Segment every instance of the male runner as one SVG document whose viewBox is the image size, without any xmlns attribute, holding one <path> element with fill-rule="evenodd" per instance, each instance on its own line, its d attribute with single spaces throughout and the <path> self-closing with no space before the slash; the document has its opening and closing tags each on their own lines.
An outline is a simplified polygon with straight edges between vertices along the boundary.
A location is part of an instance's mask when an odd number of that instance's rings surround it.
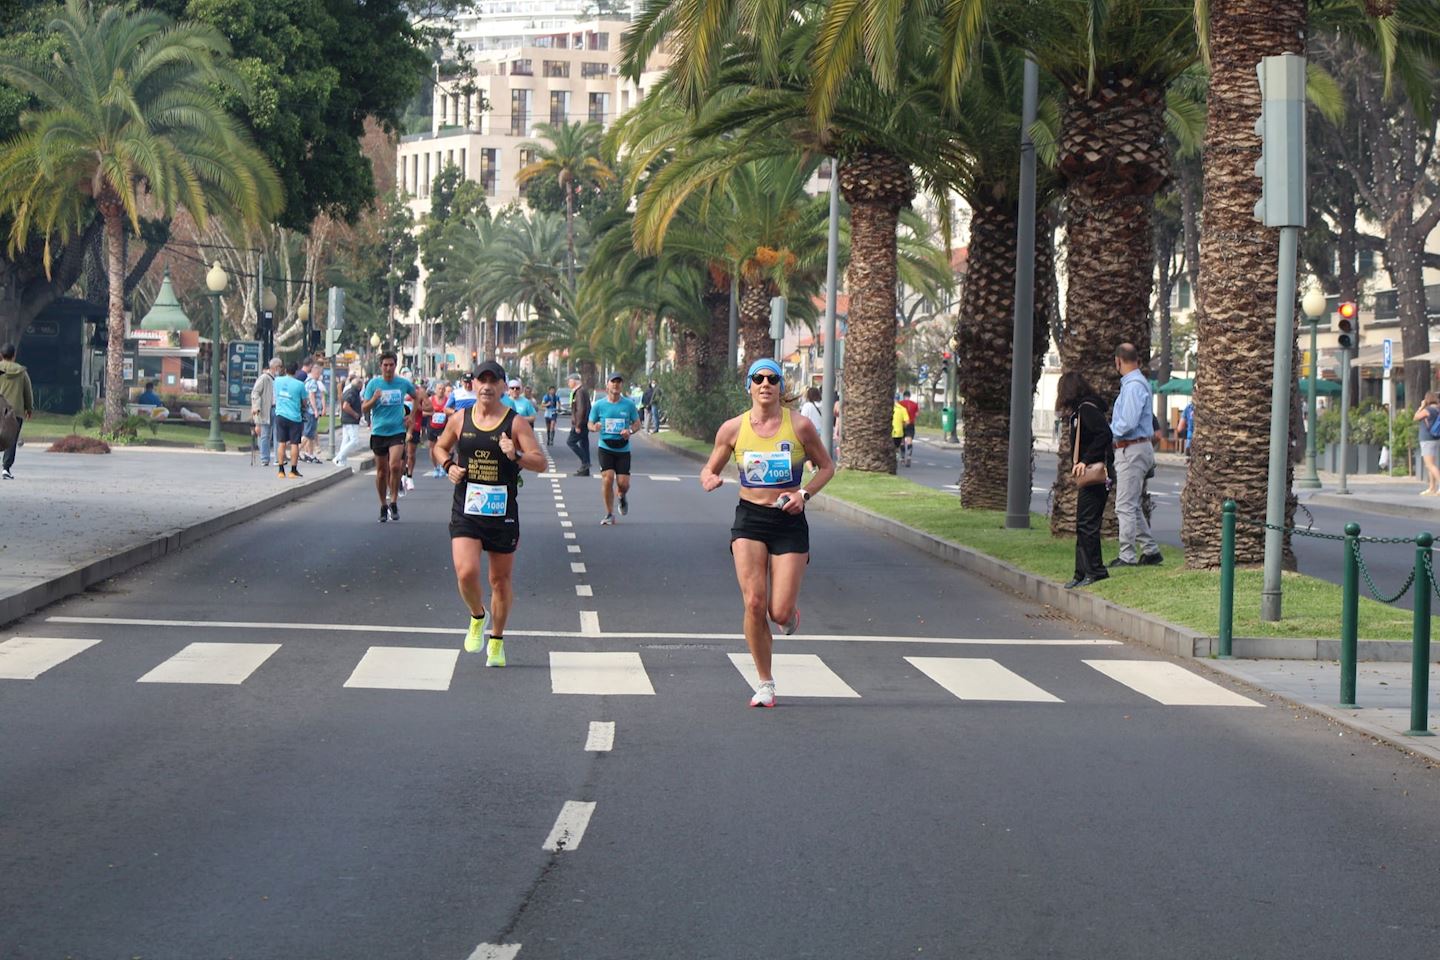
<svg viewBox="0 0 1440 960">
<path fill-rule="evenodd" d="M 513 600 L 512 575 L 519 534 L 517 483 L 521 470 L 543 471 L 547 461 L 528 422 L 500 402 L 506 375 L 498 363 L 489 360 L 476 368 L 477 404 L 448 421 L 435 447 L 447 476 L 456 486 L 450 525 L 453 559 L 459 592 L 472 615 L 463 650 L 474 653 L 485 647 L 488 667 L 505 667 L 503 634 Z M 489 555 L 489 581 L 491 589 L 490 626 L 487 639 L 485 628 L 487 616 L 480 577 L 482 553 Z"/>
<path fill-rule="evenodd" d="M 429 453 L 433 468 L 429 476 L 443 477 L 444 472 L 439 465 L 442 460 L 436 454 L 436 445 L 449 415 L 447 409 L 449 388 L 448 381 L 440 380 L 436 386 L 435 391 L 430 398 L 430 413 L 426 427 Z"/>
<path fill-rule="evenodd" d="M 417 408 L 424 405 L 424 393 L 407 379 L 396 375 L 397 358 L 393 352 L 385 352 L 380 359 L 381 374 L 368 382 L 362 393 L 362 411 L 370 414 L 372 431 L 369 445 L 376 456 L 376 485 L 381 504 L 380 521 L 398 520 L 398 502 L 405 451 L 406 429 L 405 399 L 410 398 Z"/>
<path fill-rule="evenodd" d="M 612 373 L 607 383 L 606 396 L 592 404 L 589 416 L 590 430 L 599 433 L 599 461 L 602 473 L 602 491 L 606 512 L 600 525 L 615 525 L 613 512 L 616 485 L 619 489 L 619 509 L 622 516 L 628 513 L 628 492 L 630 484 L 631 453 L 629 439 L 640 425 L 639 411 L 632 399 L 622 396 L 623 376 L 618 373 Z"/>
<path fill-rule="evenodd" d="M 280 478 L 286 478 L 286 461 L 288 456 L 291 468 L 291 476 L 299 478 L 298 463 L 302 438 L 304 414 L 308 403 L 304 384 L 295 377 L 300 368 L 294 360 L 285 366 L 286 375 L 276 379 L 273 388 L 274 394 L 278 473 Z"/>
<path fill-rule="evenodd" d="M 899 403 L 906 410 L 908 419 L 902 430 L 902 449 L 904 465 L 908 467 L 912 466 L 913 448 L 916 431 L 916 421 L 919 410 L 918 403 L 912 399 L 910 391 L 904 391 L 903 396 Z"/>
<path fill-rule="evenodd" d="M 560 402 L 556 387 L 552 387 L 548 389 L 541 402 L 544 408 L 544 415 L 547 441 L 546 445 L 552 447 L 559 413 Z"/>
<path fill-rule="evenodd" d="M 456 385 L 452 391 L 446 408 L 453 412 L 463 411 L 474 405 L 476 401 L 476 395 L 474 391 L 474 374 L 471 370 L 462 375 L 460 383 Z"/>
<path fill-rule="evenodd" d="M 538 411 L 533 401 L 523 394 L 523 385 L 521 380 L 513 378 L 507 384 L 508 392 L 501 402 L 507 407 L 516 411 L 519 416 L 526 419 L 533 428 Z"/>
</svg>

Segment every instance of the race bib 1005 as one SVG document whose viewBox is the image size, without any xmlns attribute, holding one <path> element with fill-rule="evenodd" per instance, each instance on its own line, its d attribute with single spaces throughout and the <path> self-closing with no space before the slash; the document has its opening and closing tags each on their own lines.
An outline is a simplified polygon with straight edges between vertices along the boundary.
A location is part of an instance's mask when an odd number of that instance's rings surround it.
<svg viewBox="0 0 1440 960">
<path fill-rule="evenodd" d="M 741 479 L 744 486 L 788 486 L 794 484 L 789 443 L 782 443 L 779 451 L 745 451 L 741 458 Z"/>
</svg>

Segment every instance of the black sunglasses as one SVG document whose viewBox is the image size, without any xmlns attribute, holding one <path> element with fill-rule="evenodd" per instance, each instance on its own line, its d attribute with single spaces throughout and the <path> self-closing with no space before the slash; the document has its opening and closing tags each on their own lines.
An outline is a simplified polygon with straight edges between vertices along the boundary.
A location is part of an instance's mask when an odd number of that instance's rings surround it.
<svg viewBox="0 0 1440 960">
<path fill-rule="evenodd" d="M 776 385 L 780 384 L 781 380 L 780 376 L 775 374 L 755 373 L 750 378 L 751 382 L 758 385 L 767 383 L 771 385 Z"/>
</svg>

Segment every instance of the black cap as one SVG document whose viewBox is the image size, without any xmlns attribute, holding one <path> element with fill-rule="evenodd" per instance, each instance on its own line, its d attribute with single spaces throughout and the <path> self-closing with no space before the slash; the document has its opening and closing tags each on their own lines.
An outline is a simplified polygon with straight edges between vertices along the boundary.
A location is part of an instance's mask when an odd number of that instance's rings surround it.
<svg viewBox="0 0 1440 960">
<path fill-rule="evenodd" d="M 473 369 L 473 375 L 477 380 L 484 374 L 488 373 L 492 375 L 503 384 L 507 379 L 506 374 L 503 368 L 498 362 L 492 360 L 480 363 Z"/>
</svg>

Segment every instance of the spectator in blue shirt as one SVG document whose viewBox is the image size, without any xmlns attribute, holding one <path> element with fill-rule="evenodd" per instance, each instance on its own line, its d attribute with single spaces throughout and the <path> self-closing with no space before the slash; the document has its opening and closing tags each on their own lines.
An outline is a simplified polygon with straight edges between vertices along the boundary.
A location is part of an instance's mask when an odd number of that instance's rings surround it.
<svg viewBox="0 0 1440 960">
<path fill-rule="evenodd" d="M 1109 564 L 1110 568 L 1160 564 L 1162 559 L 1158 544 L 1151 533 L 1142 505 L 1145 480 L 1154 469 L 1155 457 L 1153 444 L 1154 426 L 1152 409 L 1153 399 L 1148 379 L 1140 369 L 1137 347 L 1130 343 L 1123 343 L 1116 348 L 1115 363 L 1121 378 L 1120 392 L 1114 404 L 1110 425 L 1113 439 L 1116 485 L 1115 503 L 1119 530 L 1119 556 Z"/>
<path fill-rule="evenodd" d="M 153 406 L 163 406 L 163 400 L 155 391 L 155 381 L 146 382 L 144 391 L 137 397 L 135 402 L 140 405 Z"/>
</svg>

